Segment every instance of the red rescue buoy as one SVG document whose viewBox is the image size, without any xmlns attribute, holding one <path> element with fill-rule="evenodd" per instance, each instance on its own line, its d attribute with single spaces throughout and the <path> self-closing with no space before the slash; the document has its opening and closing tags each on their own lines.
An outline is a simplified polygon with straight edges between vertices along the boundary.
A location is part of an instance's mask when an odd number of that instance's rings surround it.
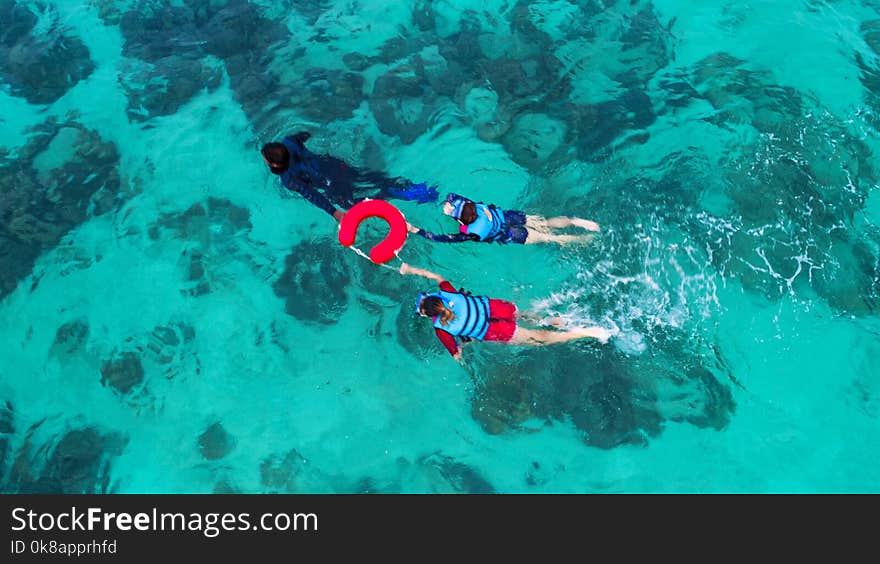
<svg viewBox="0 0 880 564">
<path fill-rule="evenodd" d="M 370 217 L 378 217 L 384 219 L 389 225 L 390 230 L 388 236 L 381 242 L 372 248 L 369 254 L 371 260 L 377 264 L 381 264 L 393 259 L 404 244 L 408 233 L 406 221 L 402 213 L 394 206 L 387 201 L 368 199 L 358 203 L 345 213 L 341 222 L 338 237 L 340 243 L 344 246 L 348 247 L 354 244 L 358 227 L 363 220 Z"/>
</svg>

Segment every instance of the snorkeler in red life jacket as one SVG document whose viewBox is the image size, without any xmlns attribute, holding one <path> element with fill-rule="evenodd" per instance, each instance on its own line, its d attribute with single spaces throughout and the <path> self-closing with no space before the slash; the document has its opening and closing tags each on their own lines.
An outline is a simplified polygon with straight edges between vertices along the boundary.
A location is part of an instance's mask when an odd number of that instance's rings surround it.
<svg viewBox="0 0 880 564">
<path fill-rule="evenodd" d="M 399 273 L 416 275 L 437 281 L 440 291 L 420 293 L 416 300 L 416 314 L 430 318 L 437 336 L 456 361 L 460 361 L 462 355 L 457 339 L 466 341 L 475 340 L 503 342 L 513 345 L 523 345 L 540 346 L 561 343 L 579 339 L 594 338 L 605 344 L 614 332 L 598 326 L 555 331 L 522 327 L 517 323 L 522 317 L 513 303 L 484 296 L 475 296 L 454 287 L 442 277 L 432 272 L 402 263 Z M 551 320 L 558 326 L 563 320 Z"/>
</svg>

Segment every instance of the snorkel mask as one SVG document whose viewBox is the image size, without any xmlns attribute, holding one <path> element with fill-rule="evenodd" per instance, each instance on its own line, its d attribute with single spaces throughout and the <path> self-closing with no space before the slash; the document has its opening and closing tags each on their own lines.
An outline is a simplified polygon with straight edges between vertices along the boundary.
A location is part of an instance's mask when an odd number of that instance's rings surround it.
<svg viewBox="0 0 880 564">
<path fill-rule="evenodd" d="M 427 317 L 427 315 L 422 313 L 420 307 L 423 299 L 429 296 L 429 293 L 421 292 L 418 296 L 415 302 L 415 306 L 414 313 L 416 316 Z"/>
<path fill-rule="evenodd" d="M 445 202 L 449 203 L 453 206 L 452 215 L 453 219 L 460 220 L 461 214 L 463 207 L 469 200 L 458 195 L 454 193 L 449 193 L 446 198 Z"/>
</svg>

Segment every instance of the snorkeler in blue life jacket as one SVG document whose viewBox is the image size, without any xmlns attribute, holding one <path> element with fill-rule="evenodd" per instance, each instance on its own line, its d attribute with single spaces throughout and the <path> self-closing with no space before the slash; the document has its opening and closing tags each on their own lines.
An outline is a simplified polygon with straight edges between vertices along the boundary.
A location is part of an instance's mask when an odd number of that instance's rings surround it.
<svg viewBox="0 0 880 564">
<path fill-rule="evenodd" d="M 305 148 L 305 143 L 311 136 L 309 132 L 303 131 L 284 138 L 282 142 L 274 142 L 263 145 L 261 152 L 272 173 L 279 176 L 281 184 L 289 190 L 299 193 L 309 202 L 341 221 L 344 211 L 336 207 L 348 208 L 365 198 L 382 199 L 394 198 L 425 203 L 438 200 L 437 186 L 428 187 L 425 183 L 415 184 L 401 178 L 390 178 L 379 172 L 367 171 L 349 165 L 341 159 L 327 155 L 317 155 Z"/>
<path fill-rule="evenodd" d="M 443 213 L 459 221 L 459 233 L 451 234 L 435 234 L 408 224 L 409 231 L 436 242 L 463 242 L 467 241 L 527 244 L 538 243 L 554 243 L 561 244 L 591 241 L 592 235 L 557 234 L 552 230 L 568 227 L 576 227 L 593 232 L 599 232 L 600 226 L 592 221 L 578 218 L 562 217 L 547 218 L 535 215 L 530 215 L 518 210 L 502 210 L 494 205 L 476 202 L 453 193 L 449 193 L 443 205 Z"/>
</svg>

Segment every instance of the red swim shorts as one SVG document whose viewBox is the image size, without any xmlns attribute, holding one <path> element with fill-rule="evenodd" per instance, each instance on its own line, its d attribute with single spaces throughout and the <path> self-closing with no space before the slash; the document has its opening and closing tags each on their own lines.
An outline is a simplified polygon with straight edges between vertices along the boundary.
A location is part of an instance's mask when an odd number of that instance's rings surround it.
<svg viewBox="0 0 880 564">
<path fill-rule="evenodd" d="M 486 341 L 494 341 L 507 342 L 512 339 L 517 329 L 516 318 L 517 307 L 513 303 L 502 300 L 490 299 L 489 303 L 490 315 L 490 321 L 488 329 L 483 339 Z"/>
</svg>

